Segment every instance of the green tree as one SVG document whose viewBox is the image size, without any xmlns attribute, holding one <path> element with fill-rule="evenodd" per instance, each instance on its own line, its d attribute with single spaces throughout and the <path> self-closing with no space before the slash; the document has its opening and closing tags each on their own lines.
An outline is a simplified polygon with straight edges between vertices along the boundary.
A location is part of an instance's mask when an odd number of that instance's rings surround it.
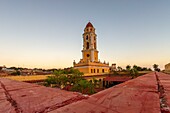
<svg viewBox="0 0 170 113">
<path fill-rule="evenodd" d="M 82 74 L 79 70 L 71 68 L 68 70 L 55 70 L 54 72 L 54 76 L 52 76 L 48 77 L 45 81 L 45 84 L 43 85 L 49 86 L 53 86 L 55 85 L 56 87 L 63 88 L 69 86 L 71 86 L 73 91 L 75 91 L 83 93 L 87 93 L 87 91 L 90 95 L 91 94 L 95 92 L 94 87 L 95 89 L 94 85 L 97 86 L 98 82 L 99 81 L 95 79 L 94 78 L 93 83 L 86 80 L 82 78 L 83 72 Z"/>
<path fill-rule="evenodd" d="M 132 66 L 128 65 L 126 67 L 126 71 L 130 71 L 131 67 Z"/>
<path fill-rule="evenodd" d="M 16 75 L 21 75 L 20 71 L 16 70 L 16 71 L 11 73 L 11 75 L 18 76 Z"/>
<path fill-rule="evenodd" d="M 123 70 L 122 67 L 119 66 L 117 67 L 118 71 L 122 71 Z"/>
<path fill-rule="evenodd" d="M 140 67 L 136 65 L 132 66 L 134 67 L 132 69 L 130 65 L 127 65 L 126 68 L 126 70 L 131 77 L 132 75 L 132 78 L 134 78 L 138 76 L 138 70 Z"/>
<path fill-rule="evenodd" d="M 154 71 L 158 71 L 159 73 L 160 69 L 157 67 L 160 65 L 155 64 L 153 65 Z"/>
<path fill-rule="evenodd" d="M 77 69 L 75 69 L 71 68 L 69 72 L 69 74 L 79 75 L 83 75 L 84 74 Z"/>
<path fill-rule="evenodd" d="M 95 92 L 94 89 L 94 85 L 90 82 L 84 79 L 81 80 L 77 83 L 73 85 L 72 90 L 73 91 L 75 91 L 83 93 L 88 93 L 93 94 Z"/>
<path fill-rule="evenodd" d="M 93 76 L 92 83 L 93 83 L 95 88 L 98 87 L 98 83 L 99 81 L 95 78 Z"/>
<path fill-rule="evenodd" d="M 132 76 L 132 78 L 136 78 L 138 75 L 138 71 L 135 67 L 131 69 L 130 72 L 130 76 Z"/>
<path fill-rule="evenodd" d="M 137 69 L 136 70 L 139 68 L 137 67 L 139 66 L 135 65 L 134 64 L 133 69 Z"/>
<path fill-rule="evenodd" d="M 137 70 L 140 71 L 142 71 L 142 67 L 138 66 L 137 65 Z"/>
<path fill-rule="evenodd" d="M 152 69 L 150 68 L 146 69 L 149 71 L 152 71 Z"/>
<path fill-rule="evenodd" d="M 94 94 L 95 92 L 94 88 L 95 90 L 95 88 L 93 83 L 89 82 L 89 84 L 88 88 L 89 94 Z"/>
<path fill-rule="evenodd" d="M 74 84 L 79 82 L 78 81 L 82 80 L 84 78 L 80 75 L 74 74 L 72 74 L 68 76 L 70 84 Z"/>
<path fill-rule="evenodd" d="M 145 67 L 144 67 L 140 70 L 142 71 L 146 71 L 149 70 Z"/>
<path fill-rule="evenodd" d="M 68 85 L 73 85 L 82 79 L 84 78 L 82 78 L 83 72 L 82 74 L 79 70 L 75 70 L 72 68 L 68 71 L 69 70 L 64 70 L 58 69 L 60 70 L 54 70 L 54 76 L 52 77 L 48 77 L 46 81 L 44 82 L 47 82 L 46 85 L 52 84 L 56 84 L 56 86 L 61 88 L 62 86 L 62 88 Z"/>
<path fill-rule="evenodd" d="M 65 75 L 60 75 L 58 78 L 58 82 L 61 88 L 65 87 L 68 83 L 69 85 L 68 77 Z"/>
<path fill-rule="evenodd" d="M 57 80 L 55 76 L 48 76 L 46 80 L 45 81 L 44 85 L 47 86 L 51 86 L 52 84 L 56 84 L 57 82 Z"/>
<path fill-rule="evenodd" d="M 58 70 L 54 70 L 54 75 L 59 76 L 65 73 L 64 72 L 64 71 L 60 69 Z"/>
</svg>

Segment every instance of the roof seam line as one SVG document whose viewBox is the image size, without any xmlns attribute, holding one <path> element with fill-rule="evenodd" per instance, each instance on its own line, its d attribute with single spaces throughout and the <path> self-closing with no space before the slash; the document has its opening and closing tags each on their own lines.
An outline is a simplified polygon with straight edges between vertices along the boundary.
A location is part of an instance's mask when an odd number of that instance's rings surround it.
<svg viewBox="0 0 170 113">
<path fill-rule="evenodd" d="M 57 104 L 47 107 L 44 109 L 40 111 L 35 112 L 37 113 L 44 113 L 52 111 L 65 106 L 73 103 L 76 102 L 89 98 L 88 96 L 77 95 L 77 96 L 70 99 L 62 102 L 62 103 Z"/>
<path fill-rule="evenodd" d="M 15 109 L 16 113 L 22 113 L 22 109 L 20 108 L 15 100 L 13 100 L 11 96 L 5 87 L 5 85 L 0 81 L 1 86 L 4 90 L 7 101 L 9 101 L 11 104 Z"/>
<path fill-rule="evenodd" d="M 160 102 L 160 109 L 161 113 L 166 113 L 164 112 L 169 113 L 170 113 L 169 107 L 167 103 L 167 98 L 165 96 L 165 91 L 163 85 L 161 84 L 157 73 L 155 71 L 155 74 L 157 82 L 158 87 L 158 91 Z"/>
</svg>

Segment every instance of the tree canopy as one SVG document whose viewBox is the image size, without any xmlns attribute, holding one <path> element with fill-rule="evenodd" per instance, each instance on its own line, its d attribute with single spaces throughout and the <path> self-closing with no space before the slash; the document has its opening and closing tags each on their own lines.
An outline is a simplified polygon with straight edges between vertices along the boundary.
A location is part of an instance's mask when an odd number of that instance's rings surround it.
<svg viewBox="0 0 170 113">
<path fill-rule="evenodd" d="M 160 69 L 158 67 L 160 66 L 156 64 L 153 65 L 154 71 L 158 71 L 159 73 Z"/>
<path fill-rule="evenodd" d="M 70 68 L 72 69 L 64 70 L 60 70 L 62 69 L 56 70 L 55 69 L 54 74 L 53 76 L 49 76 L 45 81 L 45 86 L 57 87 L 63 89 L 67 87 L 70 87 L 70 90 L 79 92 L 84 93 L 86 93 L 91 94 L 95 92 L 94 89 L 95 85 L 97 80 L 93 80 L 93 82 L 91 82 L 87 80 L 82 77 L 83 73 L 76 69 Z"/>
</svg>

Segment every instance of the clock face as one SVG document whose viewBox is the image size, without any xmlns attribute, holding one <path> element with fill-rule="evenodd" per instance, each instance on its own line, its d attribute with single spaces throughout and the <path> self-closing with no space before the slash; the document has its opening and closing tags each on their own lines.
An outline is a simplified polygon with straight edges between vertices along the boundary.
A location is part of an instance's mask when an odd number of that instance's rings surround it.
<svg viewBox="0 0 170 113">
<path fill-rule="evenodd" d="M 89 53 L 88 55 L 87 53 L 87 57 L 90 57 Z"/>
</svg>

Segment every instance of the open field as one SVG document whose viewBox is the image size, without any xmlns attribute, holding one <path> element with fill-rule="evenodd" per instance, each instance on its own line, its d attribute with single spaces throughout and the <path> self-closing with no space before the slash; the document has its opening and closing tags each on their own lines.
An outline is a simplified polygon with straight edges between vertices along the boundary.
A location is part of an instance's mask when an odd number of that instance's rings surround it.
<svg viewBox="0 0 170 113">
<path fill-rule="evenodd" d="M 8 76 L 3 78 L 8 78 L 14 80 L 27 82 L 28 81 L 41 81 L 45 80 L 48 76 L 53 76 L 51 75 L 34 75 L 30 76 Z"/>
</svg>

